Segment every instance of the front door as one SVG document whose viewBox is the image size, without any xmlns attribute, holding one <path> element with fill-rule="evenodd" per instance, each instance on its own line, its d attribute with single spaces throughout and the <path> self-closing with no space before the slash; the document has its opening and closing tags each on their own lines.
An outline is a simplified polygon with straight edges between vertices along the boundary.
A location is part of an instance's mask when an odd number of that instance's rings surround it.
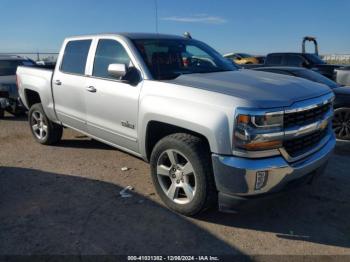
<svg viewBox="0 0 350 262">
<path fill-rule="evenodd" d="M 128 68 L 131 63 L 129 56 L 122 44 L 116 40 L 110 39 L 100 39 L 97 44 L 91 75 L 88 79 L 86 93 L 85 91 L 87 114 L 87 119 L 88 133 L 112 144 L 127 150 L 138 152 L 137 136 L 138 102 L 140 92 L 141 84 L 132 85 L 127 82 L 109 75 L 107 67 L 111 64 L 125 64 Z"/>
</svg>

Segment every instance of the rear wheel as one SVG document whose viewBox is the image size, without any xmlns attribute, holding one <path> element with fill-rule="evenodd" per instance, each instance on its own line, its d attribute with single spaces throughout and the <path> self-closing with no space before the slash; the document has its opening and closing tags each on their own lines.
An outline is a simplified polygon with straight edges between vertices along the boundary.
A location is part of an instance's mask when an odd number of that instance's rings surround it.
<svg viewBox="0 0 350 262">
<path fill-rule="evenodd" d="M 61 140 L 63 130 L 62 126 L 52 122 L 47 117 L 40 103 L 38 103 L 33 105 L 30 109 L 29 114 L 28 113 L 30 127 L 33 135 L 37 142 L 47 145 L 51 145 L 55 144 Z"/>
<path fill-rule="evenodd" d="M 216 197 L 217 193 L 215 187 L 212 172 L 210 153 L 204 142 L 200 138 L 184 133 L 176 133 L 168 136 L 160 140 L 156 145 L 152 152 L 151 159 L 151 171 L 153 182 L 158 193 L 165 204 L 170 208 L 182 214 L 192 216 L 212 206 L 216 203 Z"/>
<path fill-rule="evenodd" d="M 346 140 L 350 140 L 350 108 L 339 108 L 334 111 L 333 124 L 333 129 L 337 138 L 340 139 Z"/>
</svg>

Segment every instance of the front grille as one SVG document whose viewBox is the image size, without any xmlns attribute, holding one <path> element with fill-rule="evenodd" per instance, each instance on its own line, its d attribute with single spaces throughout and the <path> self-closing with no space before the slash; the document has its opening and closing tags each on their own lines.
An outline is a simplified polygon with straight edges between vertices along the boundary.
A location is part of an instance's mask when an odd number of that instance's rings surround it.
<svg viewBox="0 0 350 262">
<path fill-rule="evenodd" d="M 9 93 L 6 91 L 0 91 L 0 98 L 9 98 Z"/>
<path fill-rule="evenodd" d="M 317 121 L 323 118 L 324 115 L 329 111 L 331 107 L 331 103 L 327 103 L 327 104 L 314 108 L 308 110 L 300 111 L 301 112 L 286 113 L 284 116 L 284 128 L 289 128 L 295 126 L 300 126 L 309 124 Z"/>
<path fill-rule="evenodd" d="M 328 131 L 328 128 L 323 129 L 325 130 L 320 130 L 302 137 L 284 141 L 283 144 L 284 148 L 291 157 L 296 157 L 301 155 L 309 151 L 319 143 L 326 135 Z"/>
</svg>

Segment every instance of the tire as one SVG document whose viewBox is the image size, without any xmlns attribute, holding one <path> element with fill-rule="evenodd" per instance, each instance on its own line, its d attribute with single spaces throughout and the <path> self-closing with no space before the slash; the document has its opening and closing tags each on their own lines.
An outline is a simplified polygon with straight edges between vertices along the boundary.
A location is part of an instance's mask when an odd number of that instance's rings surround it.
<svg viewBox="0 0 350 262">
<path fill-rule="evenodd" d="M 61 140 L 63 130 L 62 126 L 55 123 L 49 120 L 44 111 L 40 102 L 32 106 L 29 111 L 28 116 L 29 123 L 31 131 L 36 141 L 41 144 L 48 145 L 53 145 L 57 143 Z"/>
<path fill-rule="evenodd" d="M 350 108 L 338 108 L 334 110 L 333 125 L 333 129 L 335 134 L 338 139 L 346 140 L 350 140 Z"/>
<path fill-rule="evenodd" d="M 0 109 L 0 119 L 5 117 L 4 116 L 5 113 L 3 109 Z"/>
<path fill-rule="evenodd" d="M 217 202 L 217 193 L 214 182 L 210 156 L 210 152 L 204 141 L 197 137 L 186 133 L 176 133 L 165 137 L 156 144 L 152 152 L 150 162 L 152 179 L 157 192 L 162 200 L 170 209 L 187 216 L 194 216 L 205 210 L 214 206 Z"/>
</svg>

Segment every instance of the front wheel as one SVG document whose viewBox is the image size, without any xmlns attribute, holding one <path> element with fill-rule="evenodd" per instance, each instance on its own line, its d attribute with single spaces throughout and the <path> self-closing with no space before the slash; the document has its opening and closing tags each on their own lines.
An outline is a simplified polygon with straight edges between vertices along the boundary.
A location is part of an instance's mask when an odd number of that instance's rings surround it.
<svg viewBox="0 0 350 262">
<path fill-rule="evenodd" d="M 337 138 L 339 139 L 346 140 L 350 140 L 350 108 L 339 108 L 334 111 L 333 124 L 333 129 Z"/>
<path fill-rule="evenodd" d="M 35 139 L 38 142 L 45 145 L 51 145 L 55 144 L 59 142 L 62 136 L 63 128 L 59 125 L 49 120 L 44 111 L 41 104 L 38 103 L 33 105 L 30 109 L 28 114 L 29 120 L 30 128 Z"/>
<path fill-rule="evenodd" d="M 151 172 L 154 185 L 159 195 L 165 204 L 170 208 L 182 214 L 190 216 L 195 215 L 202 211 L 211 207 L 216 203 L 216 197 L 217 193 L 215 188 L 211 164 L 210 153 L 206 145 L 200 138 L 184 133 L 177 133 L 168 136 L 160 140 L 153 149 L 151 157 Z"/>
</svg>

